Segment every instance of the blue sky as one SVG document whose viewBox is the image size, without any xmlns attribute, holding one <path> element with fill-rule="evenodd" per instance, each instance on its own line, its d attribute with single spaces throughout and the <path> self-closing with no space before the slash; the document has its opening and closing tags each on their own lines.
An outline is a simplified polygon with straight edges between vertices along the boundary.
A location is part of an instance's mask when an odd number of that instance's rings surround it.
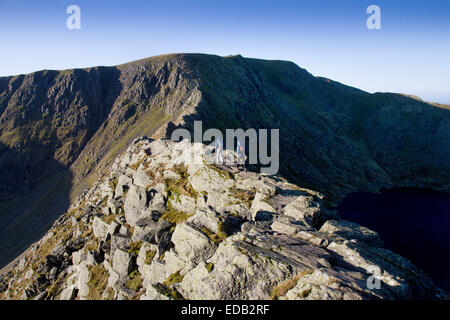
<svg viewBox="0 0 450 320">
<path fill-rule="evenodd" d="M 215 1 L 211 0 L 161 0 L 157 1 L 81 0 L 22 0 L 10 1 L 0 0 L 0 76 L 27 73 L 44 69 L 62 69 L 103 65 L 114 65 L 158 54 L 181 52 L 198 52 L 222 55 L 239 54 L 249 57 L 290 60 L 317 76 L 323 76 L 370 92 L 385 91 L 414 94 L 431 101 L 450 103 L 450 0 L 411 1 L 401 0 L 377 1 L 344 0 L 290 1 L 240 0 Z M 81 7 L 81 30 L 67 30 L 66 25 L 66 9 L 71 3 Z M 381 8 L 381 30 L 369 30 L 366 26 L 366 9 L 373 3 Z"/>
</svg>

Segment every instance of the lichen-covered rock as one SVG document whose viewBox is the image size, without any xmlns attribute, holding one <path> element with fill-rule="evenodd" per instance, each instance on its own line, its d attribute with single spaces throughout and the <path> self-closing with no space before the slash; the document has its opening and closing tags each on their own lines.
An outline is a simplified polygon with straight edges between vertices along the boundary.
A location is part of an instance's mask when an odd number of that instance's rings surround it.
<svg viewBox="0 0 450 320">
<path fill-rule="evenodd" d="M 329 235 L 330 236 L 342 237 L 344 239 L 350 240 L 354 239 L 368 244 L 373 246 L 382 247 L 383 243 L 377 233 L 367 228 L 351 222 L 344 220 L 337 221 L 335 220 L 327 220 L 321 228 L 320 231 Z"/>
<path fill-rule="evenodd" d="M 234 182 L 225 173 L 220 171 L 219 169 L 215 170 L 208 166 L 202 166 L 199 170 L 189 177 L 189 181 L 192 186 L 197 192 L 201 192 L 218 191 L 218 192 L 223 191 L 233 186 Z"/>
<path fill-rule="evenodd" d="M 108 224 L 103 221 L 98 217 L 97 216 L 93 218 L 92 227 L 95 238 L 105 238 L 109 233 L 110 235 L 116 232 L 117 230 L 118 224 L 114 222 L 110 224 Z"/>
<path fill-rule="evenodd" d="M 132 179 L 129 177 L 125 175 L 122 175 L 118 177 L 118 180 L 117 185 L 115 191 L 115 199 L 117 199 L 123 196 L 124 192 L 129 189 L 129 188 L 132 183 Z"/>
<path fill-rule="evenodd" d="M 264 193 L 260 191 L 259 190 L 256 194 L 252 204 L 251 208 L 250 208 L 252 216 L 252 219 L 257 221 L 266 220 L 271 220 L 274 213 L 275 214 L 276 213 L 276 209 L 268 202 L 268 196 Z"/>
<path fill-rule="evenodd" d="M 187 222 L 191 223 L 200 228 L 205 228 L 210 230 L 215 233 L 219 233 L 219 226 L 220 220 L 218 214 L 213 211 L 209 209 L 200 209 L 192 216 L 187 219 Z"/>
<path fill-rule="evenodd" d="M 140 172 L 134 172 L 132 177 L 133 184 L 137 186 L 145 189 L 146 188 L 150 185 L 152 181 L 151 180 L 145 172 L 144 172 L 138 171 Z"/>
<path fill-rule="evenodd" d="M 169 202 L 172 208 L 176 210 L 192 214 L 193 213 L 195 212 L 196 208 L 196 201 L 194 198 L 181 194 L 180 195 L 176 195 L 175 197 L 169 199 Z"/>
<path fill-rule="evenodd" d="M 310 196 L 300 196 L 292 202 L 285 207 L 283 213 L 288 216 L 292 217 L 297 220 L 304 221 L 311 225 L 316 225 L 319 219 L 320 213 L 320 208 L 319 203 L 315 201 L 313 196 L 309 195 Z"/>
<path fill-rule="evenodd" d="M 172 242 L 174 243 L 176 252 L 181 256 L 194 263 L 198 263 L 207 259 L 214 253 L 215 249 L 215 245 L 211 241 L 205 234 L 189 223 L 182 223 L 177 226 L 172 236 Z"/>
<path fill-rule="evenodd" d="M 72 262 L 75 266 L 79 265 L 83 262 L 84 262 L 88 265 L 92 265 L 95 264 L 95 260 L 91 253 L 90 252 L 86 252 L 86 251 L 84 248 L 72 253 Z"/>
<path fill-rule="evenodd" d="M 129 236 L 121 234 L 113 234 L 111 237 L 110 244 L 110 248 L 111 252 L 115 252 L 116 250 L 117 249 L 128 250 L 131 242 L 132 242 L 131 238 Z"/>
<path fill-rule="evenodd" d="M 147 218 L 146 212 L 148 198 L 147 197 L 147 193 L 146 189 L 138 186 L 131 185 L 127 193 L 124 204 L 125 217 L 128 223 L 132 226 L 136 226 L 137 221 L 143 218 Z"/>
<path fill-rule="evenodd" d="M 60 300 L 74 300 L 77 294 L 77 290 L 78 291 L 75 285 L 72 285 L 62 291 L 60 296 Z"/>
<path fill-rule="evenodd" d="M 371 296 L 366 287 L 364 275 L 359 273 L 344 271 L 338 273 L 332 270 L 326 269 L 317 269 L 312 272 L 303 273 L 298 275 L 298 279 L 294 287 L 287 292 L 284 296 L 280 297 L 280 299 L 294 300 L 298 299 L 313 300 L 362 300 Z"/>
<path fill-rule="evenodd" d="M 120 275 L 128 275 L 132 270 L 134 265 L 133 264 L 133 257 L 127 252 L 123 250 L 119 249 L 118 249 L 114 252 L 112 266 L 113 270 L 117 272 Z"/>
<path fill-rule="evenodd" d="M 168 300 L 170 299 L 166 296 L 157 291 L 153 286 L 148 286 L 146 290 L 145 294 L 140 297 L 140 300 Z"/>
<path fill-rule="evenodd" d="M 212 271 L 208 270 L 207 265 L 202 263 L 186 274 L 180 285 L 183 296 L 190 299 L 265 299 L 270 297 L 271 290 L 277 283 L 292 276 L 297 272 L 318 268 L 323 264 L 328 265 L 326 259 L 330 255 L 323 249 L 317 248 L 299 240 L 274 237 L 268 234 L 260 234 L 254 231 L 251 237 L 233 236 L 221 243 L 213 256 L 206 262 L 213 265 Z"/>
<path fill-rule="evenodd" d="M 315 229 L 309 226 L 307 226 L 303 223 L 301 221 L 297 221 L 288 217 L 284 216 L 281 216 L 276 218 L 271 225 L 271 229 L 281 234 L 285 234 L 291 236 L 296 236 L 301 232 L 313 232 L 316 230 Z"/>
<path fill-rule="evenodd" d="M 155 185 L 149 190 L 149 192 L 151 197 L 149 202 L 148 209 L 150 212 L 155 211 L 165 211 L 167 208 L 166 202 L 167 198 L 167 192 L 165 191 L 165 187 L 163 184 L 159 183 Z"/>
<path fill-rule="evenodd" d="M 90 279 L 90 274 L 89 270 L 88 265 L 87 263 L 83 261 L 79 266 L 78 269 L 78 281 L 77 285 L 78 289 L 78 293 L 81 299 L 84 299 L 89 293 L 89 288 L 88 283 Z"/>
</svg>

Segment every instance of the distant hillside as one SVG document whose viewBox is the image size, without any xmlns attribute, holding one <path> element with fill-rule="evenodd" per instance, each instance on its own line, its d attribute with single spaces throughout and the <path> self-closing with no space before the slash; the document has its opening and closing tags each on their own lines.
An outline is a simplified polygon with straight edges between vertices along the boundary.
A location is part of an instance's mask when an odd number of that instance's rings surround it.
<svg viewBox="0 0 450 320">
<path fill-rule="evenodd" d="M 78 195 L 103 172 L 107 172 L 111 163 L 136 137 L 144 135 L 158 137 L 166 135 L 177 125 L 191 127 L 194 120 L 203 120 L 204 128 L 280 128 L 280 173 L 290 181 L 322 192 L 333 202 L 353 191 L 371 191 L 390 186 L 419 186 L 448 191 L 450 178 L 450 114 L 446 105 L 441 107 L 399 94 L 382 93 L 370 94 L 327 79 L 317 78 L 290 62 L 249 59 L 238 56 L 226 57 L 198 54 L 175 54 L 149 58 L 114 67 L 104 67 L 59 71 L 42 71 L 26 75 L 0 78 L 0 265 L 7 263 L 48 229 L 52 221 L 68 208 L 71 199 Z"/>
</svg>

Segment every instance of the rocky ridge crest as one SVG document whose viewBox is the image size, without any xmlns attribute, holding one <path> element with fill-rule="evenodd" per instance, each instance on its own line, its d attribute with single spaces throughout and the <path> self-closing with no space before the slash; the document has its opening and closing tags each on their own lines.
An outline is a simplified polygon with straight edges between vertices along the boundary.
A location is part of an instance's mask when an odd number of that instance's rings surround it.
<svg viewBox="0 0 450 320">
<path fill-rule="evenodd" d="M 315 191 L 298 187 L 277 176 L 267 176 L 251 172 L 239 172 L 232 166 L 218 166 L 208 163 L 208 158 L 197 164 L 187 161 L 192 149 L 203 154 L 209 147 L 184 141 L 152 140 L 144 137 L 135 140 L 125 152 L 115 160 L 108 176 L 101 177 L 74 202 L 68 211 L 57 220 L 45 236 L 31 247 L 9 272 L 0 277 L 0 299 L 11 299 L 216 299 L 440 299 L 443 294 L 426 274 L 407 260 L 392 252 L 382 248 L 382 242 L 377 233 L 357 224 L 338 219 L 336 213 L 326 208 L 324 195 Z M 369 289 L 368 280 L 374 283 L 379 280 L 379 289 Z M 225 157 L 235 158 L 234 152 L 225 151 Z"/>
<path fill-rule="evenodd" d="M 177 126 L 192 130 L 194 121 L 201 120 L 204 130 L 215 128 L 223 132 L 227 129 L 280 129 L 280 174 L 294 183 L 321 192 L 336 205 L 350 192 L 377 192 L 384 188 L 417 187 L 450 192 L 450 106 L 435 105 L 399 94 L 385 93 L 369 93 L 326 79 L 316 77 L 291 62 L 246 58 L 239 56 L 222 57 L 202 54 L 171 54 L 149 58 L 113 67 L 99 67 L 58 71 L 45 70 L 25 75 L 0 78 L 0 267 L 5 266 L 46 233 L 52 224 L 82 192 L 102 175 L 108 173 L 112 163 L 138 136 L 168 137 Z"/>
</svg>

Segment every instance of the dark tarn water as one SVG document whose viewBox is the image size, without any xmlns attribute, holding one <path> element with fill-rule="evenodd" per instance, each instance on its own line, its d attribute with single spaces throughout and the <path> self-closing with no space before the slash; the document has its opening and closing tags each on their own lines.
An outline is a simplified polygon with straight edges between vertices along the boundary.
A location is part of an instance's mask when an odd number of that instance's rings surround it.
<svg viewBox="0 0 450 320">
<path fill-rule="evenodd" d="M 431 276 L 437 286 L 447 291 L 450 289 L 450 194 L 425 189 L 407 188 L 384 190 L 379 194 L 367 193 L 354 193 L 347 196 L 339 208 L 340 216 L 344 219 L 355 222 L 378 232 L 385 244 L 385 248 L 393 251 L 408 259 Z"/>
</svg>

